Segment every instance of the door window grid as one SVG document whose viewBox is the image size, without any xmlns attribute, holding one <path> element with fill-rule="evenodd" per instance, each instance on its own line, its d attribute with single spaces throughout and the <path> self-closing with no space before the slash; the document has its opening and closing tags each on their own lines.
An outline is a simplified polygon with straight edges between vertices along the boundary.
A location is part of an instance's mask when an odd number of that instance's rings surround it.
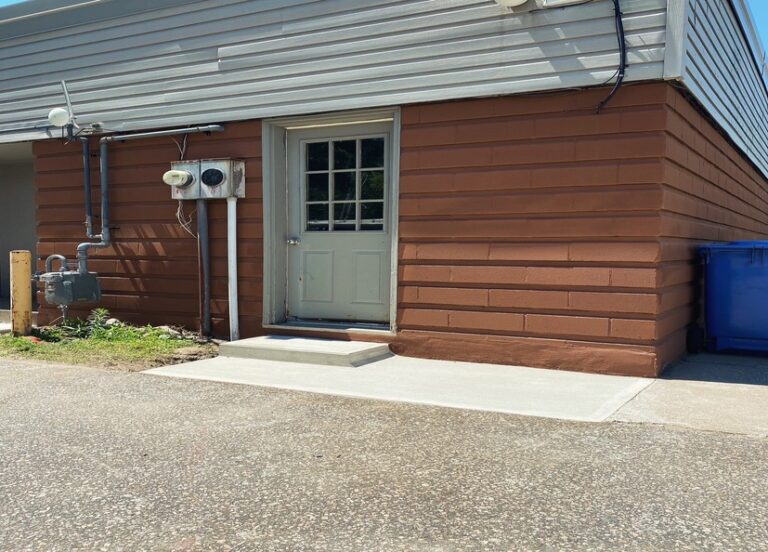
<svg viewBox="0 0 768 552">
<path fill-rule="evenodd" d="M 344 138 L 307 142 L 303 143 L 305 161 L 303 166 L 304 196 L 304 227 L 306 231 L 384 231 L 384 191 L 386 180 L 385 136 Z"/>
</svg>

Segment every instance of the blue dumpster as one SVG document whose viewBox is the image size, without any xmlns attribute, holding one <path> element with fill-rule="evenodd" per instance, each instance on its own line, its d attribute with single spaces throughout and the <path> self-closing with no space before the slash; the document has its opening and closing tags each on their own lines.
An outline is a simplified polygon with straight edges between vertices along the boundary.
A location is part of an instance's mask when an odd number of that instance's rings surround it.
<svg viewBox="0 0 768 552">
<path fill-rule="evenodd" d="M 704 245 L 700 250 L 705 267 L 705 316 L 709 349 L 713 351 L 736 350 L 768 352 L 768 241 L 737 241 L 729 243 Z"/>
</svg>

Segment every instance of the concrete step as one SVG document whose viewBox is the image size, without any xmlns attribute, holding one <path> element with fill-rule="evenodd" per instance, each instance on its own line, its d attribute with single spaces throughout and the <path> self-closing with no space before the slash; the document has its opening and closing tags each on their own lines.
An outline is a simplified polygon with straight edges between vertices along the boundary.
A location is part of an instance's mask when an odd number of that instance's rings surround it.
<svg viewBox="0 0 768 552">
<path fill-rule="evenodd" d="M 387 344 L 353 341 L 339 341 L 335 340 L 302 338 L 283 336 L 262 336 L 222 344 L 220 348 L 220 356 L 227 357 L 281 361 L 308 364 L 315 364 L 335 366 L 360 366 L 392 355 Z"/>
</svg>

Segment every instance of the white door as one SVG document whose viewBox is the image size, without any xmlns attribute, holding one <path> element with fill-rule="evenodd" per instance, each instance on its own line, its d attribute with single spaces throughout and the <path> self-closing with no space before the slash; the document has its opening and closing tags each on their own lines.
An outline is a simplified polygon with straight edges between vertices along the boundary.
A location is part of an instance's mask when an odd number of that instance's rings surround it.
<svg viewBox="0 0 768 552">
<path fill-rule="evenodd" d="M 390 317 L 391 223 L 388 215 L 391 211 L 390 186 L 391 126 L 385 123 L 364 124 L 288 131 L 287 150 L 288 154 L 287 273 L 287 319 L 388 323 Z"/>
</svg>

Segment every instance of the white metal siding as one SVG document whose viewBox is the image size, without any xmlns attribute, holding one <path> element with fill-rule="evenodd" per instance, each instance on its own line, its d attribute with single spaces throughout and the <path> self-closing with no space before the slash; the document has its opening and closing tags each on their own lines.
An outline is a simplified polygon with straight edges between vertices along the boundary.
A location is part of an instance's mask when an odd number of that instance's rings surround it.
<svg viewBox="0 0 768 552">
<path fill-rule="evenodd" d="M 122 130 L 278 116 L 602 84 L 614 76 L 618 60 L 612 1 L 601 0 L 573 7 L 513 15 L 489 0 L 206 0 L 0 41 L 0 142 L 44 137 L 48 110 L 64 103 L 58 81 L 66 78 L 80 122 L 101 122 L 109 129 Z M 663 73 L 666 0 L 623 0 L 624 20 L 629 48 L 628 80 L 659 79 Z M 8 133 L 8 129 L 26 125 L 30 130 Z"/>
<path fill-rule="evenodd" d="M 685 56 L 682 74 L 683 83 L 736 143 L 764 173 L 768 176 L 768 93 L 761 72 L 762 68 L 754 58 L 749 44 L 743 32 L 737 15 L 728 0 L 691 0 L 687 14 Z"/>
</svg>

